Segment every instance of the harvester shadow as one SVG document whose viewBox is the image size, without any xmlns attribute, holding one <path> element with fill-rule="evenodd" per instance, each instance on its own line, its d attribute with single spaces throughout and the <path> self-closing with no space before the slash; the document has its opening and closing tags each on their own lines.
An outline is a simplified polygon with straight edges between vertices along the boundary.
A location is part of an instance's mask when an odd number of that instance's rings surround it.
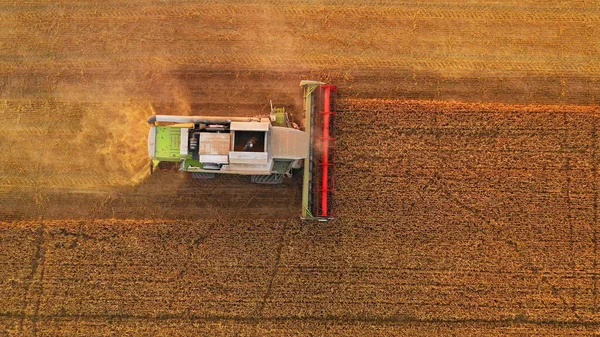
<svg viewBox="0 0 600 337">
<path fill-rule="evenodd" d="M 228 218 L 288 218 L 300 215 L 300 201 L 301 176 L 296 176 L 290 179 L 285 179 L 282 185 L 263 185 L 251 184 L 249 176 L 231 175 L 216 175 L 214 179 L 194 179 L 190 173 L 180 172 L 174 169 L 157 170 L 136 186 L 116 189 L 112 194 L 114 200 L 110 204 L 115 217 L 120 218 L 124 217 L 145 218 L 185 219 Z"/>
</svg>

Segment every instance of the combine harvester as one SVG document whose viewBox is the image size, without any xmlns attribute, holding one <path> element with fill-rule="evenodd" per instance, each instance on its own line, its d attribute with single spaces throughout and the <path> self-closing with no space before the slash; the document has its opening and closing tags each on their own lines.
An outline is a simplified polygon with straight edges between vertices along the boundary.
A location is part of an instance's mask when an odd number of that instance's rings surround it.
<svg viewBox="0 0 600 337">
<path fill-rule="evenodd" d="M 334 166 L 333 125 L 337 87 L 321 82 L 315 81 L 300 81 L 304 94 L 303 108 L 304 114 L 299 127 L 283 108 L 271 109 L 270 118 L 154 115 L 147 120 L 151 126 L 148 138 L 148 151 L 152 161 L 151 172 L 162 162 L 179 162 L 179 170 L 192 173 L 195 179 L 212 179 L 217 174 L 228 174 L 249 175 L 251 182 L 259 184 L 282 184 L 284 177 L 291 177 L 294 169 L 303 170 L 302 218 L 324 221 L 333 219 Z"/>
</svg>

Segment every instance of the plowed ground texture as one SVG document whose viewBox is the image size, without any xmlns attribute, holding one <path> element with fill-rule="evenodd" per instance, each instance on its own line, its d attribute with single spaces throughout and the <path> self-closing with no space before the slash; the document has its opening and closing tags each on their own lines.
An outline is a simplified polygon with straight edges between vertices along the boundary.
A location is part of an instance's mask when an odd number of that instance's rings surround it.
<svg viewBox="0 0 600 337">
<path fill-rule="evenodd" d="M 112 0 L 91 2 L 35 0 L 0 4 L 0 336 L 429 336 L 438 335 L 591 336 L 600 334 L 600 309 L 598 303 L 598 141 L 600 85 L 599 47 L 600 7 L 590 1 L 542 2 L 536 0 L 478 1 L 252 1 L 188 1 Z M 325 223 L 300 222 L 300 174 L 278 186 L 252 186 L 245 177 L 226 176 L 204 182 L 165 168 L 149 176 L 146 148 L 147 118 L 152 113 L 195 115 L 252 116 L 268 114 L 270 100 L 298 116 L 302 110 L 300 79 L 324 80 L 341 88 L 336 119 L 336 221 Z"/>
</svg>

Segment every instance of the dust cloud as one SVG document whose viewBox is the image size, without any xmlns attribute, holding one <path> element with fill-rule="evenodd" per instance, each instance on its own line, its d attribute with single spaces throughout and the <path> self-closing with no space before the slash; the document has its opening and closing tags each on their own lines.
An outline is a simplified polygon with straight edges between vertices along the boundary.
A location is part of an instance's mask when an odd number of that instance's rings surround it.
<svg viewBox="0 0 600 337">
<path fill-rule="evenodd" d="M 188 115 L 191 111 L 189 91 L 165 70 L 139 69 L 128 71 L 100 84 L 86 85 L 63 85 L 55 93 L 55 98 L 62 102 L 69 102 L 80 107 L 80 115 L 79 124 L 65 143 L 69 147 L 61 146 L 61 150 L 70 152 L 68 158 L 61 160 L 69 163 L 71 173 L 78 177 L 76 184 L 85 185 L 79 187 L 112 187 L 137 185 L 148 177 L 150 161 L 147 151 L 147 138 L 149 127 L 147 120 L 150 115 L 159 113 Z M 169 111 L 161 111 L 160 106 L 170 106 Z M 58 163 L 46 163 L 46 167 L 50 168 Z M 61 156 L 53 156 L 46 159 L 51 161 Z"/>
<path fill-rule="evenodd" d="M 139 184 L 148 174 L 147 133 L 149 128 L 145 121 L 150 113 L 149 105 L 127 103 L 123 104 L 115 103 L 105 103 L 94 109 L 90 109 L 81 120 L 81 129 L 70 143 L 72 148 L 86 149 L 86 151 L 77 152 L 83 155 L 73 159 L 87 162 L 103 175 L 105 180 L 111 185 L 121 186 Z"/>
</svg>

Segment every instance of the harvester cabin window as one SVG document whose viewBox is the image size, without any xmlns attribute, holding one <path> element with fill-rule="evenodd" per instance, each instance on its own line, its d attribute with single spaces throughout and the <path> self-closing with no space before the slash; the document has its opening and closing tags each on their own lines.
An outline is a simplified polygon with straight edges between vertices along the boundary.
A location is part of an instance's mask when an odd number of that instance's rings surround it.
<svg viewBox="0 0 600 337">
<path fill-rule="evenodd" d="M 240 152 L 265 152 L 266 150 L 265 144 L 266 132 L 260 131 L 246 131 L 236 130 L 234 137 L 234 146 L 233 151 Z"/>
</svg>

